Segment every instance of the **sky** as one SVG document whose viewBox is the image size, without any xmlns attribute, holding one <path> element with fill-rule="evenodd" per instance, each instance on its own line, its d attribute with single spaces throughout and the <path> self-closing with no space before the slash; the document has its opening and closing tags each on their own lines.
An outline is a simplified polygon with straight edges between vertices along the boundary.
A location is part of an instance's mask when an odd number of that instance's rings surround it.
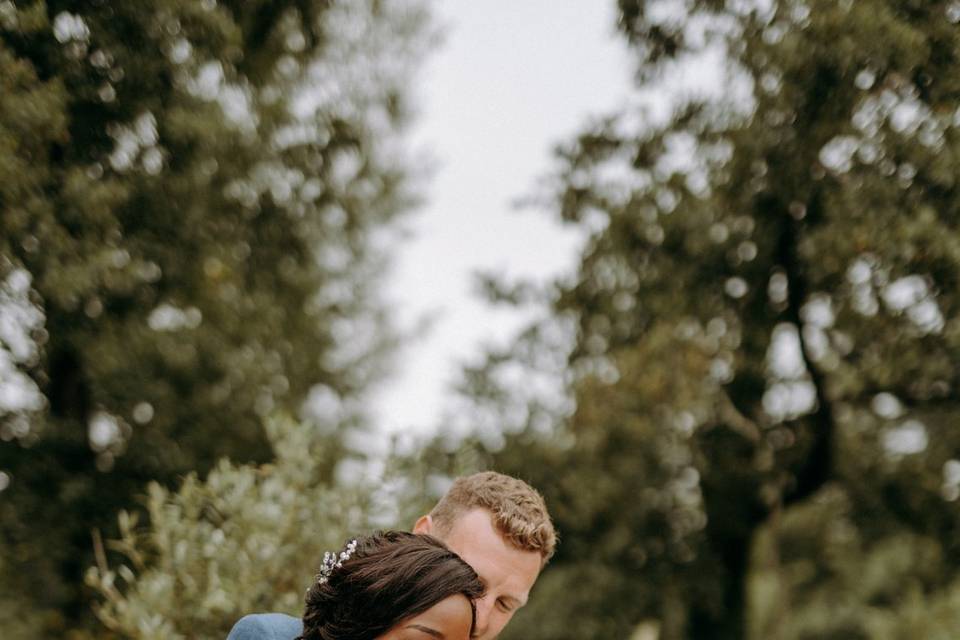
<svg viewBox="0 0 960 640">
<path fill-rule="evenodd" d="M 450 389 L 463 363 L 478 359 L 483 343 L 504 344 L 518 331 L 525 319 L 518 312 L 491 308 L 474 293 L 472 274 L 481 271 L 539 280 L 573 270 L 582 239 L 577 230 L 565 228 L 543 211 L 515 208 L 514 201 L 532 192 L 538 178 L 552 169 L 551 148 L 568 139 L 591 118 L 623 106 L 629 95 L 631 65 L 625 45 L 615 32 L 616 18 L 614 0 L 486 0 L 439 0 L 433 5 L 444 35 L 442 45 L 428 58 L 416 91 L 420 113 L 410 136 L 414 149 L 428 150 L 434 169 L 425 186 L 425 204 L 406 225 L 411 237 L 400 247 L 384 287 L 400 326 L 410 328 L 426 320 L 430 331 L 403 347 L 390 380 L 374 395 L 372 422 L 387 433 L 431 431 L 451 397 Z"/>
</svg>

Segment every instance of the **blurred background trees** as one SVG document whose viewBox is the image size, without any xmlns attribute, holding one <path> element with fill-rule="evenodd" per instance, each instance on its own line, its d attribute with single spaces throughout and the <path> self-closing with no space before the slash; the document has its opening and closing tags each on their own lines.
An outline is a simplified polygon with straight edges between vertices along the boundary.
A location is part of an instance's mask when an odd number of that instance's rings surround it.
<svg viewBox="0 0 960 640">
<path fill-rule="evenodd" d="M 515 342 L 463 373 L 464 408 L 451 426 L 473 430 L 463 445 L 454 436 L 394 458 L 374 483 L 333 474 L 362 418 L 358 405 L 394 339 L 373 286 L 392 220 L 411 203 L 408 168 L 394 136 L 407 111 L 403 89 L 420 54 L 432 41 L 422 6 L 397 2 L 156 2 L 145 3 L 0 3 L 0 306 L 0 374 L 5 382 L 0 404 L 1 616 L 9 633 L 41 638 L 89 625 L 92 593 L 102 622 L 120 637 L 219 637 L 242 612 L 270 609 L 298 613 L 308 564 L 356 527 L 404 526 L 443 489 L 443 476 L 492 465 L 542 489 L 561 532 L 562 546 L 504 638 L 948 638 L 960 624 L 958 512 L 960 493 L 960 360 L 958 178 L 960 174 L 960 4 L 944 0 L 619 0 L 621 34 L 636 55 L 636 104 L 597 122 L 560 148 L 543 204 L 588 235 L 575 277 L 532 287 L 486 280 L 485 289 L 498 303 L 548 302 L 550 311 Z M 693 90 L 719 74 L 714 93 Z M 146 490 L 146 513 L 138 515 L 136 497 Z M 266 420 L 279 411 L 303 420 Z M 653 97 L 670 94 L 666 112 Z"/>
<path fill-rule="evenodd" d="M 432 39 L 418 3 L 291 1 L 3 2 L 0 7 L 0 303 L 4 319 L 0 328 L 0 467 L 4 488 L 0 501 L 2 590 L 21 618 L 35 609 L 43 620 L 31 631 L 38 637 L 62 637 L 64 630 L 90 618 L 89 594 L 81 591 L 83 573 L 93 562 L 92 529 L 114 538 L 117 510 L 134 507 L 150 479 L 168 485 L 190 471 L 204 473 L 223 455 L 240 462 L 271 459 L 262 418 L 279 410 L 326 425 L 327 446 L 337 452 L 343 431 L 361 423 L 358 401 L 379 372 L 394 336 L 377 297 L 375 277 L 389 254 L 391 224 L 414 200 L 397 133 L 407 117 L 405 87 L 415 64 Z"/>
<path fill-rule="evenodd" d="M 674 638 L 945 638 L 955 633 L 957 603 L 960 382 L 960 223 L 960 110 L 960 4 L 933 0 L 621 2 L 621 29 L 637 56 L 640 88 L 668 87 L 695 65 L 725 59 L 717 93 L 679 92 L 665 118 L 645 103 L 589 128 L 559 151 L 551 205 L 563 218 L 590 231 L 576 278 L 556 285 L 552 317 L 466 375 L 463 384 L 478 404 L 474 412 L 507 429 L 505 441 L 486 444 L 497 467 L 526 477 L 544 491 L 564 538 L 533 599 L 504 637 L 517 638 L 649 637 Z M 529 382 L 563 370 L 569 399 Z M 544 356 L 557 336 L 568 336 L 565 367 Z"/>
</svg>

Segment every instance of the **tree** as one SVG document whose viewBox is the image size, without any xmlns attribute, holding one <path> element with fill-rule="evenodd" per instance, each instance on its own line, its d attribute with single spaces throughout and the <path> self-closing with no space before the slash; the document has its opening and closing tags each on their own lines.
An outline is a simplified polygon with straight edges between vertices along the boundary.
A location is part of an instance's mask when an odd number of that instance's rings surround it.
<svg viewBox="0 0 960 640">
<path fill-rule="evenodd" d="M 90 530 L 104 527 L 107 536 L 118 509 L 131 507 L 150 479 L 167 485 L 190 471 L 205 472 L 223 455 L 238 461 L 265 461 L 270 455 L 261 417 L 279 410 L 307 417 L 334 404 L 347 412 L 334 422 L 344 430 L 361 422 L 357 400 L 379 372 L 392 335 L 376 296 L 376 275 L 386 259 L 389 225 L 414 201 L 396 136 L 408 113 L 405 91 L 412 66 L 428 43 L 422 5 L 382 2 L 159 0 L 135 2 L 0 1 L 0 296 L 4 316 L 0 329 L 0 525 L 5 588 L 49 614 L 45 635 L 57 635 L 90 612 L 81 588 L 83 571 L 93 562 Z"/>
<path fill-rule="evenodd" d="M 661 638 L 946 637 L 955 623 L 957 544 L 960 440 L 954 427 L 960 417 L 960 221 L 960 118 L 956 109 L 960 92 L 960 7 L 954 2 L 907 0 L 816 0 L 648 2 L 620 0 L 620 28 L 637 56 L 641 106 L 592 125 L 559 152 L 551 205 L 563 219 L 590 232 L 575 279 L 555 284 L 551 316 L 514 345 L 467 372 L 463 386 L 480 410 L 505 426 L 505 447 L 493 447 L 491 461 L 541 487 L 560 528 L 562 543 L 530 606 L 507 631 L 510 638 L 640 637 L 656 627 Z M 680 90 L 664 119 L 645 96 L 718 56 L 725 61 L 718 94 Z M 538 372 L 556 376 L 556 365 L 546 353 L 565 358 L 566 402 L 532 384 Z"/>
</svg>

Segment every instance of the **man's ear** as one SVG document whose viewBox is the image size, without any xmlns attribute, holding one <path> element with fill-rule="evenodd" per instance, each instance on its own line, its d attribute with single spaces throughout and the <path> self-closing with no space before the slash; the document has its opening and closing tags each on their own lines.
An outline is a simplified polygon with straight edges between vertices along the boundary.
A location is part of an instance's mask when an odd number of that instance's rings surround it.
<svg viewBox="0 0 960 640">
<path fill-rule="evenodd" d="M 433 522 L 431 516 L 428 514 L 420 517 L 416 522 L 413 528 L 413 533 L 420 534 L 431 534 L 433 530 Z"/>
</svg>

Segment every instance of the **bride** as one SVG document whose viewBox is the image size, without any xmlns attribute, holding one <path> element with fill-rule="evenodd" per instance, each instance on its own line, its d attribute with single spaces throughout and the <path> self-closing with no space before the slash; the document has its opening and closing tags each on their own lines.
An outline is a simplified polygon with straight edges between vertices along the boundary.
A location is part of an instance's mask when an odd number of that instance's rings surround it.
<svg viewBox="0 0 960 640">
<path fill-rule="evenodd" d="M 328 553 L 307 593 L 302 623 L 284 615 L 298 640 L 469 640 L 475 625 L 475 600 L 483 595 L 484 587 L 474 570 L 437 539 L 427 535 L 390 531 L 361 537 L 351 541 L 339 553 Z M 265 637 L 241 621 L 230 635 L 230 640 L 241 640 Z"/>
<path fill-rule="evenodd" d="M 474 570 L 438 540 L 429 536 L 394 531 L 381 533 L 351 541 L 340 554 L 328 555 L 317 577 L 307 593 L 301 640 L 412 640 L 444 638 L 448 640 L 468 640 L 473 630 L 475 611 L 473 601 L 482 595 L 484 588 Z"/>
</svg>

